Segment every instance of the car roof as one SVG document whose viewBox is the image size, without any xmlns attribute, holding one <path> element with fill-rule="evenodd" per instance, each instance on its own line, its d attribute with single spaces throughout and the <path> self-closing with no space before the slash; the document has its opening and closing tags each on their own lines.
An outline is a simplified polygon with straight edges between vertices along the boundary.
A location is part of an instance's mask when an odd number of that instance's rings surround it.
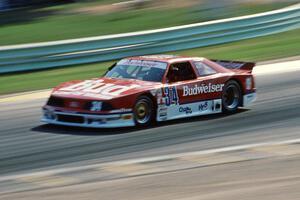
<svg viewBox="0 0 300 200">
<path fill-rule="evenodd" d="M 198 57 L 190 57 L 186 56 L 168 55 L 147 55 L 143 56 L 137 56 L 125 58 L 128 59 L 145 60 L 153 61 L 157 61 L 171 63 L 181 61 L 197 60 L 202 61 L 206 58 Z"/>
</svg>

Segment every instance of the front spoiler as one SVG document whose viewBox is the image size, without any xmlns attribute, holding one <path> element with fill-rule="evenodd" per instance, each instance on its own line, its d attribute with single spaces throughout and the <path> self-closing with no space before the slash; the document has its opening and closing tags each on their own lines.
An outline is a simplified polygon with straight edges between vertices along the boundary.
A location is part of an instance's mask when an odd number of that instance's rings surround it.
<svg viewBox="0 0 300 200">
<path fill-rule="evenodd" d="M 92 114 L 88 114 L 74 113 L 58 111 L 52 111 L 47 109 L 43 109 L 43 116 L 41 120 L 42 122 L 52 124 L 60 125 L 77 127 L 98 128 L 107 128 L 126 127 L 135 126 L 135 123 L 133 119 L 133 115 L 134 114 L 130 113 L 106 114 L 98 114 L 100 115 Z M 68 118 L 68 120 L 62 120 L 62 118 Z M 76 120 L 72 121 L 72 118 L 77 119 L 77 120 Z M 79 122 L 78 120 L 79 118 L 80 120 Z"/>
</svg>

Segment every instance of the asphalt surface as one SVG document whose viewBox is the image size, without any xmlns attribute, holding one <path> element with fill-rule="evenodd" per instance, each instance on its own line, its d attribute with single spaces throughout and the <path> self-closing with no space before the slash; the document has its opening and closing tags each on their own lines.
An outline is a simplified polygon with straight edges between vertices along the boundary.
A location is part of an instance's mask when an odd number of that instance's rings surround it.
<svg viewBox="0 0 300 200">
<path fill-rule="evenodd" d="M 0 175 L 20 174 L 20 173 L 71 166 L 83 166 L 88 164 L 134 158 L 200 150 L 260 142 L 299 138 L 300 134 L 300 71 L 268 75 L 260 75 L 256 77 L 257 82 L 258 100 L 248 109 L 244 109 L 233 115 L 225 115 L 221 114 L 174 121 L 159 124 L 151 128 L 143 129 L 132 128 L 118 129 L 85 129 L 46 125 L 40 124 L 41 108 L 46 100 L 19 101 L 8 103 L 0 103 Z"/>
<path fill-rule="evenodd" d="M 1 199 L 93 199 L 101 196 L 101 199 L 177 199 L 185 200 L 208 199 L 299 199 L 300 175 L 299 149 L 294 150 L 268 149 L 263 151 L 263 159 L 249 159 L 247 150 L 237 157 L 230 155 L 212 155 L 210 159 L 219 164 L 192 168 L 188 168 L 187 162 L 183 162 L 184 167 L 180 169 L 180 159 L 169 167 L 179 167 L 174 171 L 166 171 L 149 175 L 141 175 L 134 177 L 130 177 L 130 173 L 143 172 L 143 167 L 136 165 L 115 170 L 113 165 L 103 169 L 93 169 L 89 171 L 77 173 L 42 177 L 30 175 L 26 178 L 20 178 L 23 174 L 47 170 L 66 169 L 73 167 L 81 167 L 115 161 L 188 152 L 259 143 L 291 140 L 300 138 L 300 71 L 284 72 L 279 64 L 278 73 L 258 73 L 256 78 L 257 84 L 258 100 L 250 107 L 232 115 L 221 114 L 184 119 L 161 123 L 153 127 L 144 129 L 132 128 L 110 129 L 90 129 L 45 125 L 40 122 L 41 112 L 41 107 L 47 99 L 29 100 L 21 100 L 0 103 L 0 180 L 0 193 Z M 109 177 L 113 180 L 101 181 L 96 176 Z M 5 177 L 14 176 L 18 178 L 3 182 Z M 159 168 L 163 165 L 168 169 L 168 163 L 157 163 Z M 279 157 L 270 157 L 269 152 L 279 154 Z M 249 153 L 257 152 L 259 157 L 261 153 L 252 148 Z M 83 181 L 94 177 L 94 181 Z M 291 151 L 285 155 L 284 151 Z"/>
<path fill-rule="evenodd" d="M 281 200 L 285 199 L 296 200 L 300 198 L 300 172 L 299 174 L 300 158 L 298 154 L 293 156 L 286 156 L 274 159 L 256 160 L 244 162 L 228 163 L 228 164 L 197 168 L 186 170 L 180 170 L 173 172 L 144 176 L 140 176 L 110 181 L 96 182 L 57 188 L 51 188 L 43 190 L 29 191 L 1 195 L 2 200 L 28 200 L 36 199 L 41 200 L 73 199 L 87 200 L 91 199 L 112 200 L 118 199 L 127 200 L 151 200 L 214 200 L 218 199 L 227 200 L 237 199 L 250 200 Z"/>
</svg>

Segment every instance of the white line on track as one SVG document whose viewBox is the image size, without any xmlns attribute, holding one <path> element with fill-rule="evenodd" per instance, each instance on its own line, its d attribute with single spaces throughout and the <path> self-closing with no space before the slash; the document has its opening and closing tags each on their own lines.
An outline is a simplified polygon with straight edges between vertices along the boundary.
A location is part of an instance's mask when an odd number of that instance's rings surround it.
<svg viewBox="0 0 300 200">
<path fill-rule="evenodd" d="M 300 143 L 300 138 L 295 139 L 280 141 L 260 143 L 248 144 L 245 145 L 231 146 L 220 148 L 206 150 L 189 152 L 184 153 L 172 154 L 143 158 L 132 159 L 119 161 L 87 165 L 88 166 L 71 167 L 42 171 L 22 174 L 6 176 L 0 177 L 0 182 L 18 179 L 26 177 L 35 176 L 47 176 L 56 175 L 62 173 L 80 172 L 80 171 L 98 168 L 108 166 L 115 166 L 135 164 L 139 164 L 147 162 L 158 162 L 168 160 L 182 158 L 180 157 L 193 156 L 206 155 L 216 153 L 222 153 L 234 151 L 239 151 L 253 148 L 262 147 L 274 146 L 281 145 L 289 145 L 293 144 Z"/>
</svg>

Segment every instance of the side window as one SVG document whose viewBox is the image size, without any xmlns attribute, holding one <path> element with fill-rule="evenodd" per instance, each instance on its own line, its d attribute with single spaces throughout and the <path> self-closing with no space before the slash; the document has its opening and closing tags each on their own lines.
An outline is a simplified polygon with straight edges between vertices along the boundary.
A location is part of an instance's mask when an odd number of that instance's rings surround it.
<svg viewBox="0 0 300 200">
<path fill-rule="evenodd" d="M 181 63 L 177 63 L 170 65 L 167 77 L 169 83 L 170 82 L 175 82 L 180 81 L 191 80 L 196 78 L 196 76 L 193 70 L 193 68 L 189 62 L 183 62 Z"/>
<path fill-rule="evenodd" d="M 198 62 L 194 62 L 195 65 L 198 72 L 200 76 L 204 76 L 213 74 L 217 73 L 216 71 L 207 65 L 199 61 Z"/>
</svg>

